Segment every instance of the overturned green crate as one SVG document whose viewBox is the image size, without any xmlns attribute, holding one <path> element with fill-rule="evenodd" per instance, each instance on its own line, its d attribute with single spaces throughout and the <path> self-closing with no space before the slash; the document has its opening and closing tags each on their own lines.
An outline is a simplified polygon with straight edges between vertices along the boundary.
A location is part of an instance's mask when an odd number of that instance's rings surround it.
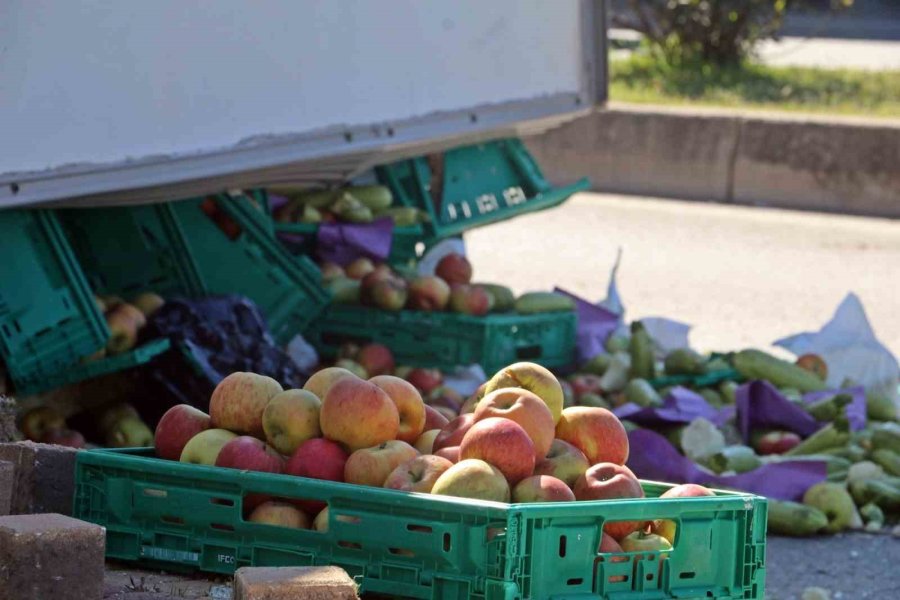
<svg viewBox="0 0 900 600">
<path fill-rule="evenodd" d="M 77 459 L 74 516 L 106 527 L 108 558 L 139 562 L 151 568 L 197 570 L 228 574 L 243 566 L 338 565 L 359 581 L 361 591 L 435 600 L 452 599 L 515 600 L 533 598 L 663 599 L 676 598 L 762 599 L 765 579 L 766 504 L 764 498 L 725 491 L 710 497 L 656 499 L 669 485 L 642 482 L 648 498 L 584 502 L 507 504 L 401 492 L 290 476 L 207 467 L 152 458 L 152 449 L 80 451 Z M 290 529 L 244 520 L 243 499 L 251 493 L 283 498 L 322 501 L 329 506 L 327 531 Z M 677 528 L 672 552 L 647 551 L 611 555 L 598 553 L 602 528 L 607 521 L 672 519 Z"/>
<path fill-rule="evenodd" d="M 488 375 L 511 363 L 522 361 L 536 362 L 550 368 L 574 367 L 577 318 L 575 312 L 561 312 L 526 315 L 511 313 L 474 316 L 451 313 L 406 310 L 394 312 L 352 305 L 333 305 L 305 331 L 304 336 L 323 356 L 333 357 L 344 342 L 360 343 L 375 342 L 389 346 L 398 364 L 451 370 L 461 365 L 480 364 Z"/>
</svg>

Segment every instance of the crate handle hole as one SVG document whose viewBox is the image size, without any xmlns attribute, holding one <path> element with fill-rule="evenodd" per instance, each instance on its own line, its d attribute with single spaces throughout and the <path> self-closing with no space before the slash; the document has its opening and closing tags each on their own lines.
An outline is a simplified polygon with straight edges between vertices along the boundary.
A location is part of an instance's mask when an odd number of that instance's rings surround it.
<svg viewBox="0 0 900 600">
<path fill-rule="evenodd" d="M 234 527 L 228 524 L 217 523 L 213 523 L 209 525 L 213 529 L 225 531 L 235 531 Z"/>
<path fill-rule="evenodd" d="M 338 541 L 338 546 L 345 548 L 357 550 L 361 550 L 362 548 L 360 544 L 354 542 L 344 541 Z"/>
<path fill-rule="evenodd" d="M 408 524 L 406 528 L 409 531 L 413 532 L 428 533 L 432 533 L 433 531 L 432 527 L 422 525 L 412 524 Z"/>
<path fill-rule="evenodd" d="M 688 572 L 682 572 L 679 574 L 679 578 L 682 579 L 693 579 L 696 575 L 696 573 L 692 571 Z"/>
<path fill-rule="evenodd" d="M 561 558 L 566 557 L 566 536 L 560 536 L 558 553 Z"/>
<path fill-rule="evenodd" d="M 542 353 L 542 349 L 540 345 L 534 345 L 517 348 L 516 353 L 517 358 L 524 359 L 536 359 L 541 357 Z"/>
<path fill-rule="evenodd" d="M 415 555 L 411 550 L 403 548 L 389 548 L 389 552 L 394 555 L 409 557 L 414 557 Z"/>
<path fill-rule="evenodd" d="M 143 495 L 145 496 L 161 498 L 166 498 L 169 493 L 165 490 L 156 489 L 150 488 L 144 488 L 143 491 Z"/>
<path fill-rule="evenodd" d="M 506 533 L 506 528 L 488 528 L 485 533 L 486 535 L 486 542 L 490 542 L 500 536 Z"/>
<path fill-rule="evenodd" d="M 358 524 L 362 522 L 361 518 L 357 516 L 339 514 L 335 514 L 335 521 L 352 524 Z"/>
<path fill-rule="evenodd" d="M 652 581 L 654 576 L 653 575 L 652 573 L 648 573 L 646 576 L 646 580 L 648 581 Z"/>
<path fill-rule="evenodd" d="M 443 548 L 444 552 L 449 552 L 451 548 L 451 537 L 450 533 L 444 533 L 443 536 Z"/>
<path fill-rule="evenodd" d="M 628 581 L 629 575 L 613 575 L 608 578 L 609 583 L 624 583 Z"/>
<path fill-rule="evenodd" d="M 576 585 L 581 585 L 583 582 L 583 578 L 571 578 L 567 580 L 567 585 L 573 586 Z"/>
<path fill-rule="evenodd" d="M 168 524 L 182 525 L 186 524 L 183 518 L 166 515 L 163 516 L 161 516 L 161 521 Z"/>
<path fill-rule="evenodd" d="M 235 504 L 234 500 L 225 498 L 210 498 L 210 503 L 215 505 L 230 506 L 234 506 Z"/>
</svg>

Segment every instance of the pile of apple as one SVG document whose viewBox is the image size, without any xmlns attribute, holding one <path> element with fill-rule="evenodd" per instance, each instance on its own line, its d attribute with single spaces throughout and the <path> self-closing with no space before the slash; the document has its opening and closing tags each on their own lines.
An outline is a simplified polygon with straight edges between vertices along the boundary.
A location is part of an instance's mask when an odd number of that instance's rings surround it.
<svg viewBox="0 0 900 600">
<path fill-rule="evenodd" d="M 164 299 L 155 293 L 147 292 L 134 296 L 129 303 L 117 296 L 95 296 L 94 300 L 97 307 L 103 314 L 110 332 L 110 336 L 105 347 L 84 358 L 84 361 L 98 360 L 108 355 L 114 355 L 126 352 L 134 348 L 137 342 L 140 330 L 145 326 L 149 317 L 165 304 Z"/>
<path fill-rule="evenodd" d="M 155 433 L 155 449 L 160 458 L 227 468 L 276 473 L 412 492 L 513 503 L 642 498 L 645 494 L 636 476 L 624 465 L 630 449 L 624 426 L 608 409 L 590 407 L 563 407 L 563 391 L 555 375 L 537 364 L 522 362 L 505 367 L 480 387 L 468 403 L 473 410 L 448 421 L 424 403 L 419 391 L 410 383 L 394 375 L 378 375 L 367 380 L 339 367 L 328 367 L 313 374 L 302 389 L 285 390 L 272 378 L 245 372 L 232 373 L 217 386 L 211 397 L 209 415 L 187 405 L 174 406 L 161 418 Z M 327 507 L 318 501 L 275 499 L 256 494 L 244 498 L 249 520 L 292 527 L 321 529 L 327 527 Z M 670 549 L 675 529 L 669 522 L 610 522 L 604 526 L 603 551 Z M 669 491 L 664 497 L 712 494 L 701 486 L 680 486 Z"/>
</svg>

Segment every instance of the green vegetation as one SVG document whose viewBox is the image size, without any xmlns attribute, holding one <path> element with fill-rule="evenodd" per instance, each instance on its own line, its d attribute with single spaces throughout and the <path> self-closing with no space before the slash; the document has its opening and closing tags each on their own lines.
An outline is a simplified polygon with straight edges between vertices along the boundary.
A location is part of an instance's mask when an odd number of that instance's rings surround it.
<svg viewBox="0 0 900 600">
<path fill-rule="evenodd" d="M 699 104 L 728 107 L 838 113 L 868 116 L 900 117 L 900 71 L 831 70 L 812 68 L 766 66 L 749 62 L 731 66 L 717 66 L 706 64 L 671 66 L 649 55 L 639 52 L 626 59 L 611 61 L 610 98 L 615 101 L 663 104 Z"/>
</svg>

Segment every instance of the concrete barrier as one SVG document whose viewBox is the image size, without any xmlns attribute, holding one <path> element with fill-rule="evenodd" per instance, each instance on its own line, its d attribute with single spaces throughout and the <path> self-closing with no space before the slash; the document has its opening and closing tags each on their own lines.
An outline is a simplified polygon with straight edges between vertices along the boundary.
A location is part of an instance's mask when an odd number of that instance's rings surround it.
<svg viewBox="0 0 900 600">
<path fill-rule="evenodd" d="M 900 218 L 900 121 L 741 112 L 713 109 L 694 109 L 613 104 L 607 108 L 525 141 L 551 180 L 563 182 L 588 174 L 596 191 L 644 195 Z"/>
</svg>

